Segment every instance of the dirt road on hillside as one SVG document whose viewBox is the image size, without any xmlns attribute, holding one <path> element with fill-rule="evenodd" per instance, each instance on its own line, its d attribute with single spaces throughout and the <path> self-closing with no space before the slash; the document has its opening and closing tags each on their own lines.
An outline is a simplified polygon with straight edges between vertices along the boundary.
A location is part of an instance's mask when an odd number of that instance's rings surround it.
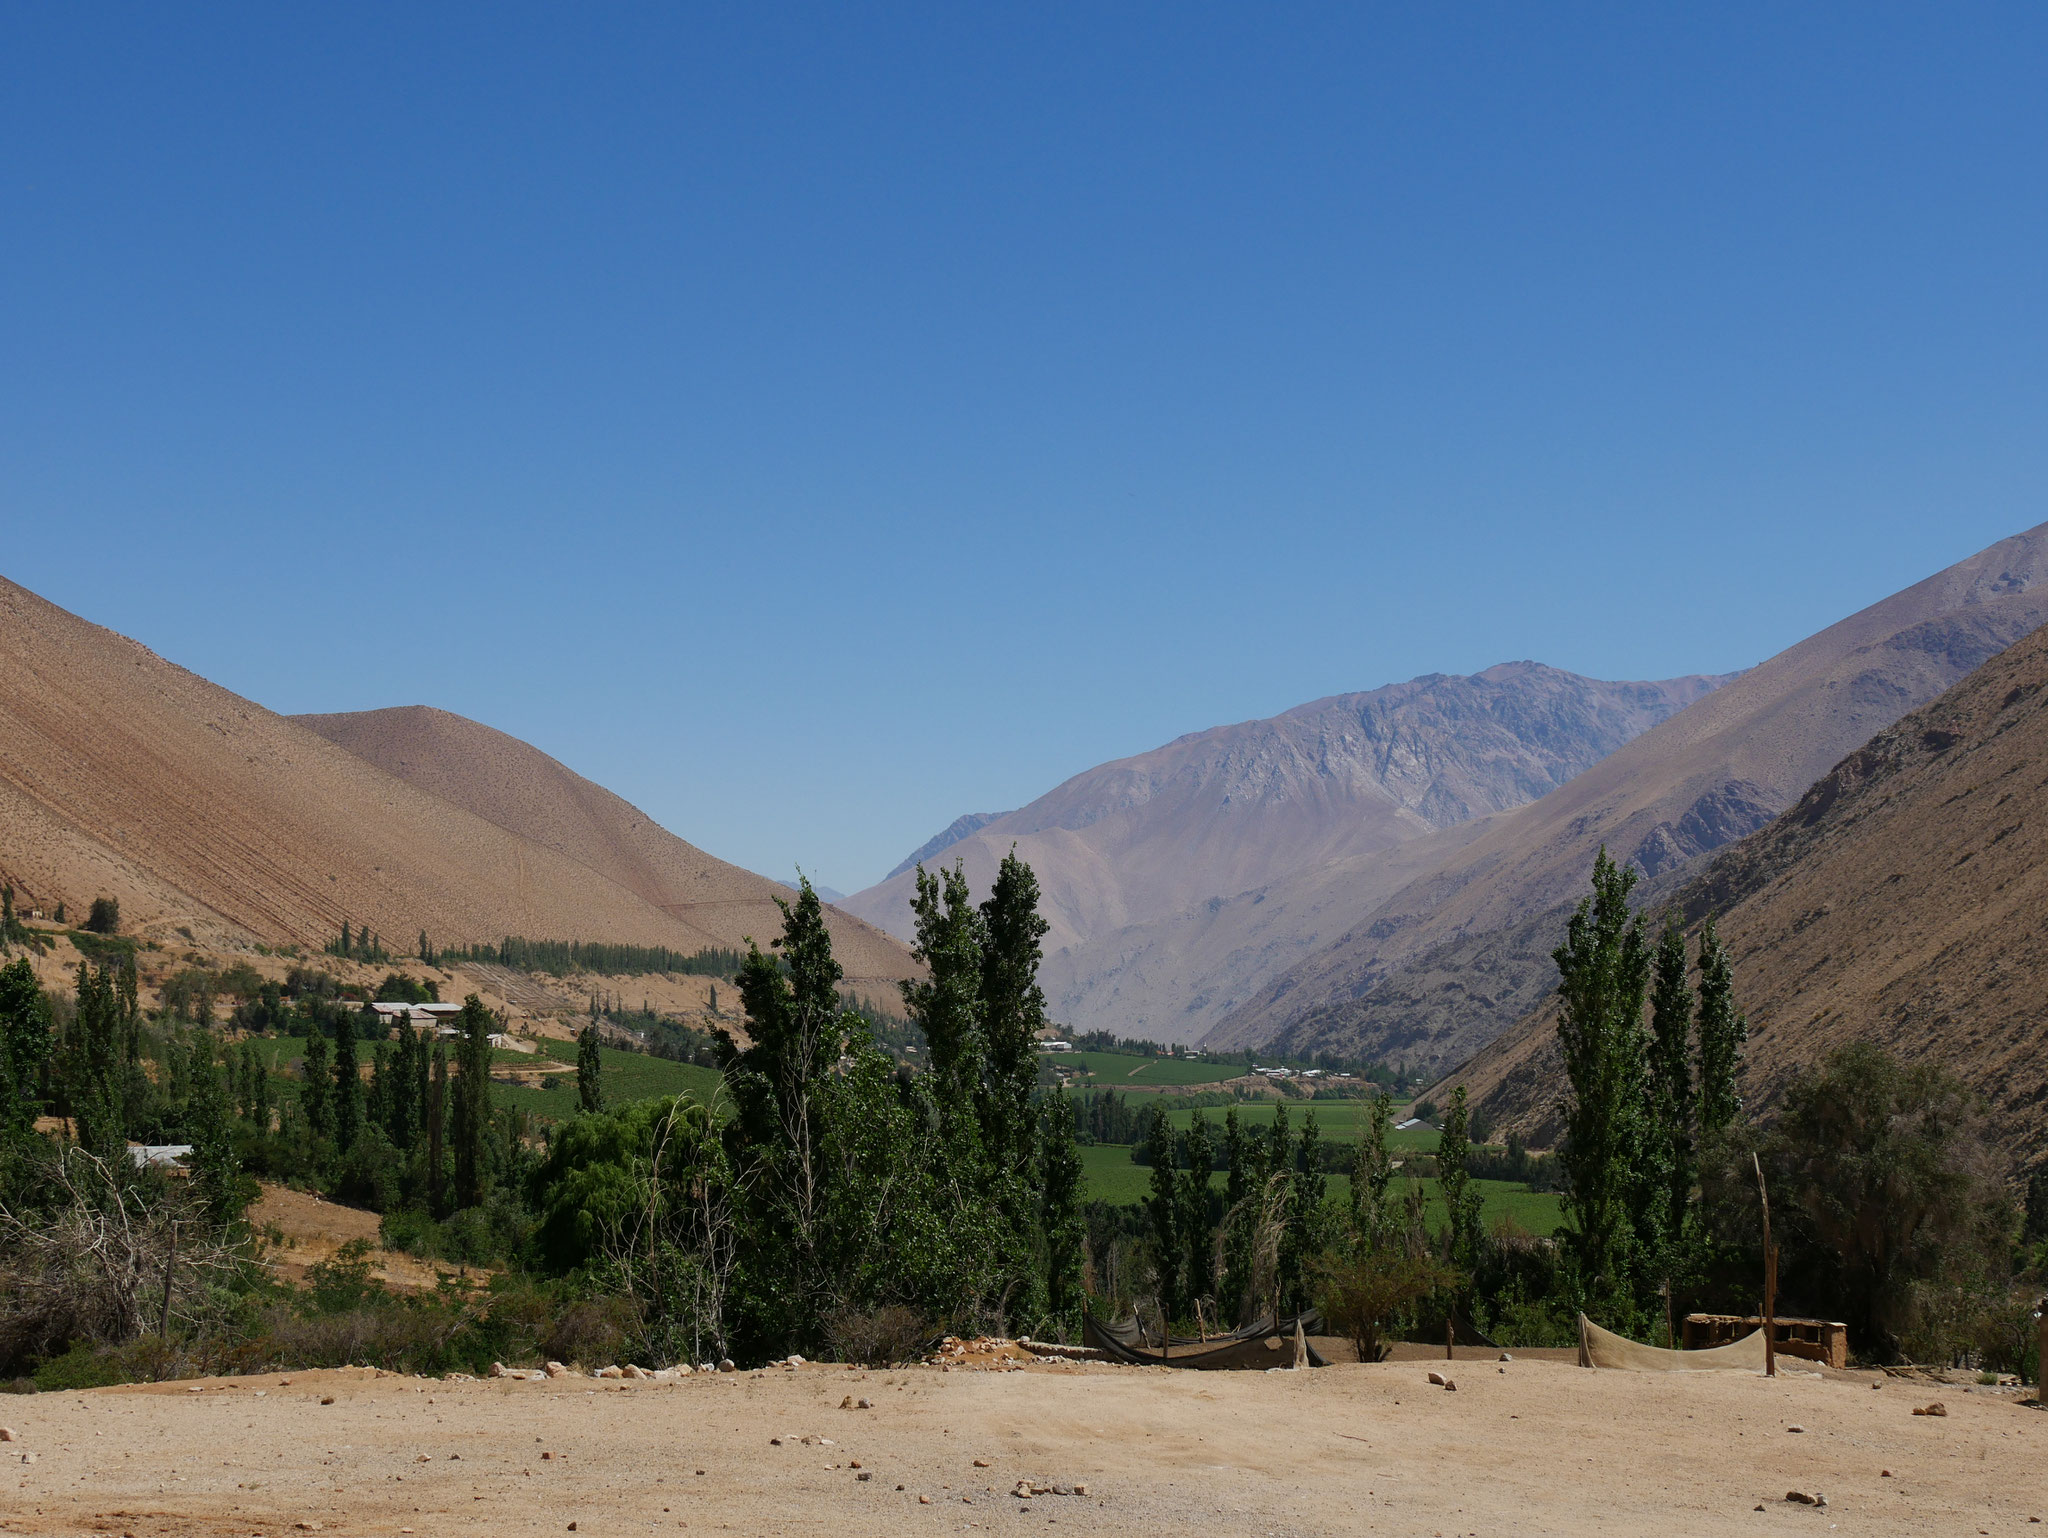
<svg viewBox="0 0 2048 1538">
<path fill-rule="evenodd" d="M 1126 1534 L 1828 1534 L 2023 1534 L 2048 1515 L 2048 1416 L 2005 1399 L 1944 1388 L 1947 1418 L 1912 1416 L 1929 1392 L 1903 1383 L 1726 1374 L 1637 1375 L 1537 1362 L 1456 1364 L 1454 1393 L 1426 1384 L 1424 1362 L 1249 1375 L 1075 1366 L 1000 1373 L 804 1368 L 620 1385 L 584 1379 L 457 1384 L 346 1370 L 0 1399 L 0 1418 L 20 1439 L 1 1446 L 0 1532 L 37 1534 L 226 1535 L 737 1532 L 750 1534 L 911 1535 L 980 1531 Z M 1016 1496 L 1019 1480 L 1088 1492 Z M 1789 1489 L 1825 1495 L 1825 1509 L 1786 1503 Z M 840 1409 L 849 1394 L 874 1408 Z"/>
</svg>

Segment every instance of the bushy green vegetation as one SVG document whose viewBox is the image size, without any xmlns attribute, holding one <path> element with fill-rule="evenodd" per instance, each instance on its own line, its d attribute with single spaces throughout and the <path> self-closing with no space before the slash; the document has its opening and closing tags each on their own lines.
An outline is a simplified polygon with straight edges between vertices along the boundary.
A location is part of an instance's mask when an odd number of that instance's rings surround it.
<svg viewBox="0 0 2048 1538">
<path fill-rule="evenodd" d="M 742 954 L 729 948 L 709 948 L 688 954 L 667 948 L 584 941 L 540 940 L 509 936 L 497 943 L 446 948 L 436 953 L 442 962 L 466 960 L 492 963 L 518 970 L 564 976 L 580 973 L 619 976 L 654 974 L 700 975 L 727 978 L 736 976 L 744 961 Z"/>
<path fill-rule="evenodd" d="M 1238 1066 L 1163 1056 L 1139 1056 L 1126 1053 L 1081 1050 L 1045 1054 L 1049 1064 L 1055 1068 L 1075 1068 L 1101 1087 L 1120 1087 L 1219 1083 L 1242 1075 L 1245 1070 Z"/>
</svg>

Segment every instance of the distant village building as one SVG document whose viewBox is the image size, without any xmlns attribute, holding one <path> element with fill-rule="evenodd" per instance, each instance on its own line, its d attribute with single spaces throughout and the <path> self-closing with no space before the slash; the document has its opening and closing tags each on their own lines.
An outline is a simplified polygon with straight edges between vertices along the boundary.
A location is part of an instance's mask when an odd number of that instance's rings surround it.
<svg viewBox="0 0 2048 1538">
<path fill-rule="evenodd" d="M 371 1006 L 380 1017 L 391 1023 L 407 1022 L 416 1028 L 438 1025 L 460 1014 L 462 1006 L 458 1004 L 438 1003 L 413 1004 L 402 1002 L 377 1002 Z"/>
<path fill-rule="evenodd" d="M 1065 1052 L 1073 1050 L 1073 1045 L 1070 1041 L 1060 1040 L 1043 1040 L 1037 1043 L 1038 1050 L 1050 1052 Z"/>
</svg>

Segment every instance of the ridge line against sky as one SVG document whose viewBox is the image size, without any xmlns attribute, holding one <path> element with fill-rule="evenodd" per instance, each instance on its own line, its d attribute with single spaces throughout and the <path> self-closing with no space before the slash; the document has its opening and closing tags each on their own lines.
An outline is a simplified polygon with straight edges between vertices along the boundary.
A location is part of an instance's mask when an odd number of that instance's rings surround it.
<svg viewBox="0 0 2048 1538">
<path fill-rule="evenodd" d="M 2046 209 L 2048 16 L 2038 8 L 1720 7 L 1692 11 L 1111 8 L 493 9 L 374 6 L 313 16 L 248 5 L 188 15 L 80 7 L 16 13 L 0 66 L 0 519 L 6 576 L 282 713 L 436 704 L 530 741 L 723 859 L 856 891 L 968 809 L 1021 805 L 1089 766 L 1328 695 L 1523 658 L 1609 680 L 1739 669 L 2048 515 Z"/>
</svg>

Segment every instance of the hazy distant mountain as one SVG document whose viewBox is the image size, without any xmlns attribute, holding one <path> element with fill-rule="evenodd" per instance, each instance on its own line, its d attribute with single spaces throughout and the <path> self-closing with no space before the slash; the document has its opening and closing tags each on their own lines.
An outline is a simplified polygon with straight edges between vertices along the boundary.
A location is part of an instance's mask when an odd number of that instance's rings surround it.
<svg viewBox="0 0 2048 1538">
<path fill-rule="evenodd" d="M 1257 906 L 1259 889 L 1284 877 L 1352 865 L 1369 868 L 1345 892 L 1365 891 L 1377 871 L 1409 869 L 1389 854 L 1411 842 L 1540 797 L 1723 682 L 1703 676 L 1652 683 L 1604 683 L 1531 662 L 1516 662 L 1469 676 L 1432 675 L 1365 693 L 1330 697 L 1271 718 L 1190 734 L 1154 751 L 1087 771 L 1016 811 L 934 841 L 944 864 L 959 858 L 979 891 L 1013 843 L 1039 874 L 1049 921 L 1047 987 L 1054 1013 L 1065 1022 L 1172 1040 L 1191 1040 L 1274 969 L 1302 953 L 1301 929 L 1240 957 L 1227 986 L 1188 994 L 1181 957 L 1141 979 L 1127 969 L 1145 929 L 1236 902 Z M 903 869 L 842 906 L 901 937 L 909 935 L 910 872 Z M 1332 939 L 1348 924 L 1332 919 L 1309 933 Z M 1342 891 L 1331 895 L 1348 921 L 1356 902 Z"/>
<path fill-rule="evenodd" d="M 1752 1021 L 1742 1091 L 1752 1108 L 1769 1108 L 1793 1072 L 1849 1039 L 1874 1039 L 1910 1061 L 1935 1060 L 1959 1074 L 1991 1102 L 2000 1134 L 2025 1162 L 2040 1162 L 2048 1129 L 2048 907 L 2048 629 L 1991 659 L 1932 703 L 1876 735 L 1823 776 L 1784 816 L 1711 860 L 1670 899 L 1690 922 L 1716 910 L 1734 962 L 1737 997 Z M 1561 1082 L 1553 1002 L 1530 1015 L 1458 1073 L 1501 1124 L 1550 1143 Z"/>
<path fill-rule="evenodd" d="M 1394 892 L 1381 894 L 1343 936 L 1277 974 L 1205 1038 L 1215 1046 L 1282 1044 L 1293 1050 L 1331 1049 L 1446 1070 L 1486 1045 L 1537 1003 L 1555 981 L 1550 959 L 1566 906 L 1581 892 L 1600 845 L 1673 883 L 1696 858 L 1748 833 L 1790 805 L 1829 766 L 1905 713 L 1929 701 L 2048 618 L 2048 524 L 2000 543 L 1801 642 L 1632 742 L 1562 788 L 1479 829 Z"/>
<path fill-rule="evenodd" d="M 627 805 L 522 743 L 441 712 L 417 713 L 435 731 L 407 733 L 405 712 L 323 720 L 337 736 L 353 721 L 357 747 L 395 755 L 420 784 L 172 664 L 137 644 L 0 579 L 0 872 L 24 907 L 82 909 L 99 894 L 119 899 L 125 928 L 176 944 L 185 928 L 200 942 L 248 940 L 321 946 L 346 919 L 408 949 L 421 929 L 442 943 L 507 936 L 598 939 L 694 950 L 770 930 L 772 885 L 676 841 Z M 843 915 L 838 920 L 851 971 L 892 978 L 912 969 L 896 942 Z"/>
<path fill-rule="evenodd" d="M 884 881 L 914 870 L 918 864 L 932 862 L 937 855 L 1007 814 L 1003 813 L 967 813 L 957 818 L 945 829 L 930 839 L 890 870 Z"/>
</svg>

